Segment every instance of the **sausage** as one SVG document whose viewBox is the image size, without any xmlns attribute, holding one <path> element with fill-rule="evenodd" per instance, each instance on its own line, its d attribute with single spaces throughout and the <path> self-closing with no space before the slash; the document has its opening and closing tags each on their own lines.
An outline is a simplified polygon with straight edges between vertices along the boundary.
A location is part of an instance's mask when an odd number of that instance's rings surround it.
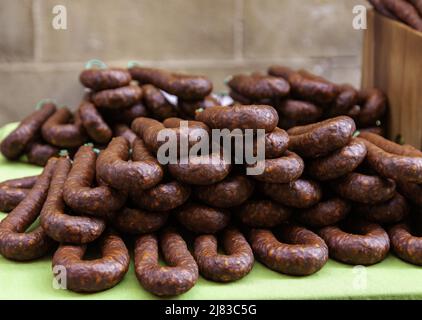
<svg viewBox="0 0 422 320">
<path fill-rule="evenodd" d="M 112 132 L 110 128 L 104 120 L 96 108 L 92 103 L 84 101 L 79 107 L 79 114 L 83 125 L 89 137 L 98 143 L 103 144 L 107 143 L 111 140 L 112 136 Z"/>
<path fill-rule="evenodd" d="M 191 193 L 191 189 L 188 185 L 180 183 L 176 181 L 170 181 L 172 182 L 161 183 L 149 189 L 141 191 L 139 190 L 132 190 L 130 194 L 132 202 L 138 207 L 146 210 L 163 212 L 161 211 L 168 211 L 180 206 L 188 199 Z"/>
<path fill-rule="evenodd" d="M 402 194 L 413 203 L 418 206 L 422 208 L 422 185 L 418 184 L 405 182 L 400 182 L 399 180 L 398 185 L 399 189 Z"/>
<path fill-rule="evenodd" d="M 39 226 L 30 232 L 26 232 L 27 230 L 38 217 L 42 208 L 47 195 L 51 179 L 56 166 L 57 158 L 51 158 L 41 174 L 37 179 L 33 187 L 28 194 L 0 223 L 0 254 L 9 259 L 19 261 L 24 261 L 36 259 L 46 254 L 52 247 L 54 243 L 46 234 L 43 229 Z"/>
<path fill-rule="evenodd" d="M 198 109 L 205 109 L 220 105 L 219 101 L 211 95 L 209 95 L 200 100 L 188 101 L 186 101 L 182 99 L 178 99 L 178 108 L 185 114 L 190 117 L 195 117 L 195 111 Z"/>
<path fill-rule="evenodd" d="M 148 110 L 142 102 L 138 102 L 130 106 L 122 109 L 116 109 L 98 108 L 101 114 L 109 123 L 122 123 L 130 126 L 133 120 L 139 117 L 146 117 L 150 116 L 150 112 Z"/>
<path fill-rule="evenodd" d="M 349 144 L 335 151 L 331 154 L 326 156 L 311 160 L 307 164 L 307 170 L 312 177 L 321 181 L 323 181 L 335 179 L 354 171 L 365 159 L 367 152 L 365 144 L 361 139 L 355 138 L 350 141 Z"/>
<path fill-rule="evenodd" d="M 390 11 L 386 8 L 383 2 L 383 0 L 368 0 L 372 5 L 375 9 L 377 11 L 383 15 L 392 19 L 397 20 L 398 20 L 396 16 Z"/>
<path fill-rule="evenodd" d="M 250 99 L 241 95 L 241 94 L 231 89 L 229 91 L 229 95 L 232 99 L 235 102 L 239 103 L 243 105 L 249 105 L 253 103 L 253 100 Z"/>
<path fill-rule="evenodd" d="M 366 140 L 387 152 L 397 155 L 413 157 L 422 157 L 422 152 L 416 148 L 410 145 L 401 145 L 387 139 L 379 135 L 373 133 L 367 132 L 363 132 L 360 130 L 359 138 L 365 139 Z"/>
<path fill-rule="evenodd" d="M 385 134 L 385 128 L 381 126 L 373 126 L 371 127 L 363 128 L 359 128 L 360 134 L 365 133 L 372 133 L 380 136 L 384 136 Z"/>
<path fill-rule="evenodd" d="M 335 197 L 330 199 L 323 201 L 310 208 L 301 210 L 295 214 L 295 218 L 300 222 L 308 226 L 313 227 L 323 227 L 336 224 L 344 219 L 349 213 L 351 209 L 350 204 L 346 201 L 337 197 Z"/>
<path fill-rule="evenodd" d="M 11 132 L 1 143 L 0 148 L 1 152 L 7 159 L 11 160 L 15 160 L 20 157 L 31 140 L 38 134 L 41 127 L 47 120 L 56 110 L 55 104 L 51 103 L 44 103 L 39 110 L 34 111 L 34 112 L 22 120 L 16 129 Z"/>
<path fill-rule="evenodd" d="M 289 76 L 296 72 L 295 71 L 287 67 L 279 65 L 273 65 L 268 68 L 268 74 L 276 77 L 280 77 L 286 80 L 288 80 Z"/>
<path fill-rule="evenodd" d="M 130 261 L 129 253 L 122 239 L 115 233 L 109 232 L 100 238 L 101 257 L 94 260 L 85 260 L 83 259 L 87 249 L 87 245 L 79 245 L 63 244 L 58 248 L 53 257 L 52 264 L 53 270 L 58 266 L 64 267 L 66 271 L 66 289 L 77 292 L 96 292 L 105 290 L 113 287 L 119 283 L 124 277 L 128 270 Z"/>
<path fill-rule="evenodd" d="M 331 117 L 336 116 L 343 115 L 347 115 L 352 108 L 359 103 L 359 92 L 352 86 L 348 84 L 343 84 L 338 86 L 338 90 L 339 92 L 332 106 L 328 112 Z"/>
<path fill-rule="evenodd" d="M 175 296 L 186 292 L 194 286 L 198 278 L 198 267 L 194 259 L 189 251 L 185 242 L 181 236 L 174 229 L 166 229 L 160 237 L 160 244 L 164 259 L 168 266 L 161 266 L 158 261 L 159 252 L 157 237 L 152 234 L 142 235 L 136 240 L 135 249 L 135 272 L 138 280 L 144 289 L 158 296 Z"/>
<path fill-rule="evenodd" d="M 272 159 L 281 157 L 286 151 L 289 143 L 289 137 L 286 131 L 277 127 L 272 131 L 265 134 L 265 159 Z M 257 141 L 255 138 L 253 147 L 254 152 L 253 153 L 255 156 L 257 153 Z"/>
<path fill-rule="evenodd" d="M 67 148 L 78 147 L 83 144 L 86 140 L 86 138 L 82 124 L 82 123 L 77 112 L 72 121 L 72 114 L 68 108 L 64 107 L 59 109 L 43 124 L 42 129 L 42 136 L 44 140 L 53 145 L 59 147 Z"/>
<path fill-rule="evenodd" d="M 91 146 L 86 145 L 80 147 L 74 157 L 72 167 L 68 175 L 63 188 L 63 198 L 66 204 L 76 212 L 85 215 L 90 215 L 101 218 L 107 218 L 114 214 L 119 209 L 123 206 L 126 200 L 126 195 L 118 192 L 105 185 L 98 186 L 94 186 L 95 179 L 97 155 Z"/>
<path fill-rule="evenodd" d="M 139 86 L 131 85 L 120 87 L 121 88 L 103 90 L 92 94 L 92 101 L 96 106 L 101 108 L 120 109 L 126 108 L 131 106 L 140 101 L 142 97 L 142 90 Z"/>
<path fill-rule="evenodd" d="M 130 73 L 126 69 L 116 68 L 109 68 L 107 69 L 87 69 L 82 71 L 79 78 L 81 83 L 86 87 L 91 89 L 97 91 L 116 88 L 126 86 L 129 84 L 132 79 Z"/>
<path fill-rule="evenodd" d="M 168 212 L 150 212 L 139 209 L 134 208 L 124 207 L 116 216 L 113 221 L 113 224 L 119 231 L 130 234 L 137 234 L 150 233 L 158 230 L 162 228 L 166 223 L 169 215 Z"/>
<path fill-rule="evenodd" d="M 400 194 L 396 192 L 394 196 L 391 199 L 379 204 L 368 205 L 362 204 L 356 204 L 354 210 L 358 213 L 363 216 L 366 220 L 381 224 L 387 224 L 400 222 L 402 220 L 408 215 L 409 211 L 409 205 L 406 199 Z"/>
<path fill-rule="evenodd" d="M 174 73 L 158 69 L 140 67 L 138 66 L 133 66 L 129 71 L 133 79 L 137 80 L 141 84 L 151 84 L 158 88 L 176 96 L 184 100 L 188 100 L 189 101 L 202 99 L 211 93 L 213 87 L 211 82 L 208 78 L 201 76 L 197 76 Z"/>
<path fill-rule="evenodd" d="M 274 159 L 265 159 L 264 164 L 265 166 L 264 170 L 261 174 L 253 175 L 253 178 L 260 181 L 270 183 L 288 183 L 298 179 L 302 175 L 304 168 L 304 163 L 301 157 L 299 157 L 295 152 L 286 151 L 284 156 Z M 254 168 L 259 165 L 257 164 L 247 166 Z"/>
<path fill-rule="evenodd" d="M 331 184 L 332 188 L 342 197 L 353 201 L 365 204 L 374 204 L 384 202 L 390 199 L 395 195 L 396 183 L 390 179 L 385 179 L 378 176 L 367 175 L 355 172 L 354 172 L 336 180 L 332 181 Z"/>
<path fill-rule="evenodd" d="M 91 242 L 98 238 L 103 232 L 105 228 L 105 224 L 104 220 L 92 217 L 85 217 L 68 214 L 63 197 L 63 188 L 68 175 L 71 168 L 71 164 L 69 158 L 61 157 L 58 161 L 51 183 L 47 198 L 41 211 L 40 218 L 40 223 L 42 228 L 48 236 L 59 242 L 65 242 L 77 244 L 82 244 Z"/>
<path fill-rule="evenodd" d="M 199 121 L 191 120 L 185 120 L 180 118 L 174 117 L 170 117 L 166 119 L 161 123 L 167 128 L 177 128 L 181 126 L 182 122 L 186 122 L 188 126 L 188 128 L 201 128 L 208 132 L 210 132 L 210 128 L 204 123 Z"/>
<path fill-rule="evenodd" d="M 422 18 L 419 14 L 415 7 L 411 4 L 404 0 L 383 0 L 383 3 L 388 10 L 392 12 L 402 21 L 413 28 L 417 30 L 422 32 Z"/>
<path fill-rule="evenodd" d="M 228 86 L 234 91 L 247 98 L 252 100 L 271 99 L 287 96 L 290 90 L 290 86 L 288 82 L 284 79 L 271 76 L 257 74 L 251 75 L 239 74 L 231 77 L 230 81 L 228 81 Z"/>
<path fill-rule="evenodd" d="M 228 177 L 221 181 L 214 184 L 203 186 L 195 186 L 194 191 L 196 197 L 208 205 L 220 208 L 228 208 L 238 206 L 247 200 L 252 194 L 254 190 L 254 182 L 242 175 L 234 175 Z"/>
<path fill-rule="evenodd" d="M 113 129 L 114 135 L 115 136 L 121 136 L 125 138 L 129 143 L 132 146 L 137 136 L 126 124 L 119 124 L 121 123 L 114 125 Z"/>
<path fill-rule="evenodd" d="M 130 146 L 128 141 L 123 137 L 114 137 L 104 151 L 100 152 L 96 165 L 97 179 L 120 191 L 141 190 L 150 188 L 158 184 L 163 179 L 163 169 L 155 158 L 149 153 L 141 139 L 137 138 L 133 143 L 132 160 L 129 162 L 129 152 Z"/>
<path fill-rule="evenodd" d="M 287 131 L 290 136 L 289 149 L 296 152 L 301 156 L 314 158 L 326 155 L 348 144 L 351 140 L 356 128 L 354 121 L 350 117 L 344 116 L 341 116 L 329 119 L 313 124 L 303 126 L 299 126 L 292 128 Z"/>
<path fill-rule="evenodd" d="M 196 238 L 194 244 L 194 256 L 197 263 L 201 275 L 210 280 L 220 282 L 226 282 L 235 281 L 244 277 L 251 271 L 254 263 L 254 256 L 252 250 L 244 236 L 236 228 L 229 228 L 223 231 L 222 240 L 224 249 L 226 254 L 219 254 L 217 250 L 217 238 L 213 235 L 201 235 Z"/>
<path fill-rule="evenodd" d="M 386 111 L 387 107 L 387 98 L 385 94 L 380 90 L 375 88 L 359 91 L 359 99 L 361 106 L 360 112 L 357 118 L 357 122 L 361 127 L 365 127 L 375 125 L 378 120 L 383 117 Z"/>
<path fill-rule="evenodd" d="M 298 100 L 290 99 L 286 99 L 275 105 L 275 107 L 279 114 L 280 122 L 284 124 L 284 126 L 289 128 L 295 126 L 299 125 L 303 125 L 313 123 L 317 121 L 321 118 L 323 111 L 320 107 L 310 102 Z"/>
<path fill-rule="evenodd" d="M 322 190 L 320 186 L 317 182 L 309 180 L 303 179 L 299 179 L 290 183 L 283 184 L 263 183 L 261 185 L 261 189 L 264 194 L 273 200 L 284 205 L 296 208 L 307 208 L 311 207 L 316 204 L 321 200 L 322 196 Z"/>
<path fill-rule="evenodd" d="M 415 8 L 418 12 L 420 17 L 422 17 L 422 1 L 420 0 L 408 0 Z"/>
<path fill-rule="evenodd" d="M 211 128 L 216 128 L 221 129 L 226 128 L 230 130 L 239 129 L 265 129 L 266 132 L 271 132 L 276 128 L 279 119 L 277 112 L 273 107 L 266 105 L 245 105 L 241 106 L 237 105 L 232 107 L 218 106 L 206 109 L 200 112 L 197 111 L 196 116 L 196 120 L 201 121 L 208 125 Z"/>
<path fill-rule="evenodd" d="M 237 216 L 242 223 L 250 227 L 257 228 L 272 228 L 279 225 L 283 222 L 287 220 L 291 215 L 291 210 L 284 206 L 273 201 L 264 199 L 265 200 L 249 200 L 244 203 L 237 211 Z"/>
<path fill-rule="evenodd" d="M 26 177 L 8 180 L 4 181 L 0 183 L 0 212 L 9 212 L 13 210 L 28 194 L 30 190 L 34 185 L 38 177 L 39 176 L 29 176 L 31 177 Z"/>
<path fill-rule="evenodd" d="M 151 152 L 157 152 L 161 145 L 165 143 L 164 141 L 158 141 L 158 135 L 160 131 L 165 129 L 164 125 L 160 122 L 154 119 L 142 117 L 136 119 L 132 122 L 131 127 L 132 131 L 140 137 L 141 137 L 145 144 Z"/>
<path fill-rule="evenodd" d="M 28 161 L 28 163 L 40 166 L 45 166 L 48 161 L 51 157 L 56 156 L 59 154 L 59 149 L 49 144 L 47 144 L 41 141 L 34 141 L 29 144 L 27 148 L 27 152 L 26 154 Z"/>
<path fill-rule="evenodd" d="M 250 233 L 250 243 L 256 258 L 272 270 L 289 275 L 303 276 L 312 274 L 318 271 L 324 266 L 328 259 L 328 248 L 321 238 L 311 231 L 299 226 L 287 224 L 279 227 L 279 232 L 281 243 L 275 236 L 272 231 L 264 229 L 252 229 Z"/>
<path fill-rule="evenodd" d="M 346 225 L 346 232 L 337 226 L 328 226 L 320 229 L 318 233 L 325 241 L 329 249 L 330 257 L 343 263 L 355 265 L 370 265 L 375 264 L 383 260 L 387 256 L 390 246 L 388 234 L 377 224 L 360 221 L 354 221 Z"/>
<path fill-rule="evenodd" d="M 367 157 L 367 161 L 372 168 L 379 174 L 384 177 L 405 182 L 422 183 L 422 156 L 406 156 L 390 153 L 372 143 L 367 140 L 364 140 L 368 151 Z"/>
<path fill-rule="evenodd" d="M 223 209 L 218 209 L 210 207 L 205 205 L 193 203 L 188 203 L 179 210 L 177 214 L 177 218 L 180 223 L 189 230 L 199 234 L 212 234 L 217 232 L 225 228 L 229 224 L 230 220 L 230 216 L 229 212 Z"/>
<path fill-rule="evenodd" d="M 393 226 L 388 232 L 392 248 L 395 254 L 403 260 L 412 264 L 418 265 L 422 265 L 422 238 L 418 236 L 413 235 L 410 225 L 406 223 L 400 223 Z"/>
<path fill-rule="evenodd" d="M 196 158 L 189 157 L 184 163 L 180 160 L 176 163 L 172 163 L 168 164 L 169 173 L 177 180 L 184 183 L 195 185 L 210 185 L 223 180 L 230 172 L 231 168 L 231 164 L 226 162 L 223 157 L 218 154 L 213 153 L 209 155 L 200 156 Z M 199 163 L 193 162 L 195 158 L 197 162 Z"/>
<path fill-rule="evenodd" d="M 177 116 L 177 112 L 174 106 L 169 102 L 161 91 L 152 85 L 147 84 L 142 86 L 143 94 L 143 101 L 146 106 L 153 116 L 155 118 L 162 120 L 171 117 Z"/>
</svg>

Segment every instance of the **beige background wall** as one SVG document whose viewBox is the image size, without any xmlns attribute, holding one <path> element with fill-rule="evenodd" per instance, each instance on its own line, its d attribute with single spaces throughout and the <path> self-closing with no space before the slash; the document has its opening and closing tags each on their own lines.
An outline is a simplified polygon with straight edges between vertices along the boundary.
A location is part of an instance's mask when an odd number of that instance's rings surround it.
<svg viewBox="0 0 422 320">
<path fill-rule="evenodd" d="M 77 106 L 83 91 L 78 81 L 78 74 L 87 59 L 97 58 L 104 60 L 108 65 L 125 66 L 128 60 L 138 60 L 148 65 L 207 75 L 213 80 L 216 91 L 224 90 L 223 78 L 233 73 L 261 70 L 274 63 L 308 68 L 334 81 L 351 83 L 359 87 L 360 76 L 362 32 L 352 29 L 353 5 L 366 4 L 363 0 L 118 0 L 0 0 L 0 124 L 21 119 L 41 98 L 54 98 L 61 104 Z M 56 5 L 65 5 L 67 9 L 67 30 L 55 30 L 51 24 L 53 17 L 52 8 Z"/>
</svg>

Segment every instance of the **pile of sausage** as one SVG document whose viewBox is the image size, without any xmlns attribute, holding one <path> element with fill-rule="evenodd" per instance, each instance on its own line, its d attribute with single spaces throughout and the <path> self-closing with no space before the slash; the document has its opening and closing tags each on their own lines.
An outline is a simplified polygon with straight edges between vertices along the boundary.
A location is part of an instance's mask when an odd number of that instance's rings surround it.
<svg viewBox="0 0 422 320">
<path fill-rule="evenodd" d="M 232 95 L 254 103 L 222 106 L 211 96 L 212 84 L 206 77 L 175 74 L 160 70 L 136 66 L 129 69 L 92 69 L 83 71 L 79 79 L 89 90 L 76 113 L 48 102 L 24 120 L 1 144 L 1 151 L 8 159 L 17 159 L 36 141 L 69 151 L 40 157 L 46 164 L 40 175 L 0 182 L 0 210 L 9 213 L 0 223 L 0 254 L 9 260 L 22 261 L 37 259 L 53 251 L 53 267 L 62 266 L 66 269 L 67 289 L 79 292 L 94 292 L 111 288 L 120 282 L 128 271 L 130 261 L 129 249 L 133 246 L 136 277 L 144 289 L 158 296 L 172 296 L 184 293 L 194 286 L 200 274 L 211 281 L 230 282 L 245 277 L 252 269 L 255 258 L 272 270 L 289 275 L 303 276 L 312 274 L 322 269 L 329 257 L 348 264 L 370 265 L 382 261 L 391 248 L 401 259 L 422 266 L 422 239 L 418 214 L 422 205 L 422 152 L 408 145 L 399 145 L 371 132 L 356 130 L 355 120 L 347 115 L 338 115 L 315 123 L 291 127 L 286 131 L 279 127 L 285 119 L 280 110 L 264 102 L 283 97 L 279 104 L 313 103 L 286 99 L 288 92 L 335 108 L 348 99 L 332 98 L 328 83 L 321 81 L 318 86 L 308 85 L 320 81 L 293 71 L 287 78 L 261 75 L 234 76 L 229 83 Z M 247 169 L 257 164 L 229 164 L 220 153 L 212 153 L 208 162 L 197 162 L 178 154 L 178 162 L 162 166 L 157 159 L 160 146 L 159 133 L 164 129 L 170 130 L 178 140 L 182 134 L 179 126 L 183 118 L 188 120 L 188 134 L 198 138 L 214 129 L 265 129 L 265 168 L 259 175 L 246 175 Z M 377 104 L 383 97 L 378 92 L 369 94 L 356 117 L 358 123 L 373 124 L 362 120 L 379 111 Z M 163 91 L 178 97 L 177 106 L 170 103 Z M 86 255 L 88 248 L 100 251 L 93 259 Z M 199 140 L 189 140 L 188 148 L 194 147 Z M 30 227 L 39 217 L 39 227 Z"/>
<path fill-rule="evenodd" d="M 400 21 L 404 23 L 418 31 L 422 31 L 422 0 L 368 0 L 372 5 L 376 11 L 385 16 L 394 20 Z"/>
</svg>

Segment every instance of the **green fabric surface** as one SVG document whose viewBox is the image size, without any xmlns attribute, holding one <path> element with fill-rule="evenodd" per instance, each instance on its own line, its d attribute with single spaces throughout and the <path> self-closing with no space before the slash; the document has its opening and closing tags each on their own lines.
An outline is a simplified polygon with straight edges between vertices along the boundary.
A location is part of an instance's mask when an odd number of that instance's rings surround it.
<svg viewBox="0 0 422 320">
<path fill-rule="evenodd" d="M 390 254 L 387 259 L 376 265 L 364 268 L 350 266 L 330 260 L 318 273 L 305 277 L 298 277 L 288 276 L 271 271 L 257 262 L 248 276 L 236 282 L 224 284 L 212 282 L 200 278 L 197 284 L 188 292 L 174 299 L 210 299 L 214 300 L 225 299 L 384 299 L 388 298 L 405 299 L 422 299 L 422 268 L 411 265 L 402 261 Z M 51 257 L 46 257 L 37 261 L 22 263 L 13 262 L 0 257 L 0 299 L 157 299 L 139 285 L 134 273 L 133 260 L 129 271 L 122 282 L 112 289 L 103 292 L 91 294 L 80 294 L 64 290 L 54 289 L 52 284 Z M 40 173 L 42 169 L 22 162 L 8 162 L 0 155 L 0 181 Z M 0 140 L 17 125 L 10 124 L 0 129 Z M 6 216 L 0 213 L 0 218 Z"/>
</svg>

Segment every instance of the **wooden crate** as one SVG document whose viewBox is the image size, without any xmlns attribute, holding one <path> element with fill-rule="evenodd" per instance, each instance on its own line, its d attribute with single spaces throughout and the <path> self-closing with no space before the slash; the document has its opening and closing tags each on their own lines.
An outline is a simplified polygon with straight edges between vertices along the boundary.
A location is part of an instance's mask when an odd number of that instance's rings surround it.
<svg viewBox="0 0 422 320">
<path fill-rule="evenodd" d="M 385 17 L 370 9 L 368 13 L 368 27 L 365 31 L 364 41 L 362 73 L 362 88 L 377 87 L 381 89 L 387 94 L 390 104 L 390 109 L 387 121 L 387 130 L 389 138 L 394 139 L 401 135 L 403 142 L 422 148 L 422 33 L 414 30 L 404 24 Z"/>
</svg>

